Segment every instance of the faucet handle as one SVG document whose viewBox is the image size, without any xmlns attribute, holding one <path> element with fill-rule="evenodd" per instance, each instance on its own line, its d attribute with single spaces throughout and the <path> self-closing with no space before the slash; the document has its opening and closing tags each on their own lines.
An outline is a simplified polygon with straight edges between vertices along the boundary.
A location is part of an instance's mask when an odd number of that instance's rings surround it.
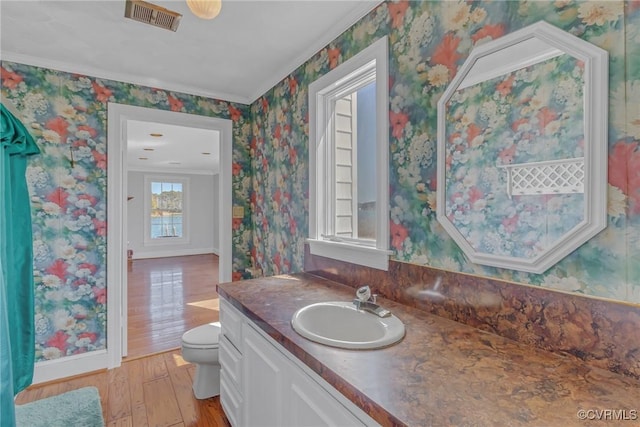
<svg viewBox="0 0 640 427">
<path fill-rule="evenodd" d="M 376 302 L 377 304 L 377 298 L 378 294 L 372 294 L 370 300 L 371 298 L 371 302 L 375 304 Z"/>
<path fill-rule="evenodd" d="M 356 294 L 357 299 L 361 301 L 368 301 L 371 297 L 371 291 L 369 286 L 365 285 L 357 289 Z"/>
</svg>

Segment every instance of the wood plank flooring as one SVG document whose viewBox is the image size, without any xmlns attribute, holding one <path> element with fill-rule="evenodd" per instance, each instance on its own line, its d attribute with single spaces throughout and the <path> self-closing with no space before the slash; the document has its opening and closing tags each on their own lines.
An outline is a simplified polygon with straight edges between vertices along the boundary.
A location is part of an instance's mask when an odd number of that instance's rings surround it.
<svg viewBox="0 0 640 427">
<path fill-rule="evenodd" d="M 198 400 L 193 396 L 192 387 L 195 366 L 183 361 L 179 349 L 167 352 L 127 361 L 118 368 L 31 387 L 19 394 L 15 401 L 19 405 L 84 387 L 93 386 L 99 390 L 105 423 L 109 427 L 185 427 L 189 426 L 226 427 L 230 425 L 221 407 L 219 397 Z"/>
<path fill-rule="evenodd" d="M 163 258 L 133 260 L 128 267 L 128 359 L 181 347 L 181 334 L 194 327 L 219 320 L 219 302 L 215 288 L 218 283 L 218 274 L 219 263 L 218 256 L 211 254 Z"/>
<path fill-rule="evenodd" d="M 184 361 L 181 356 L 181 336 L 187 330 L 219 319 L 219 305 L 215 287 L 218 282 L 218 257 L 212 254 L 166 258 L 135 260 L 128 267 L 128 354 L 120 368 L 29 387 L 17 396 L 16 404 L 23 404 L 87 386 L 94 386 L 99 389 L 105 422 L 108 427 L 230 426 L 220 404 L 219 397 L 198 401 L 193 395 L 192 388 L 195 366 Z"/>
</svg>

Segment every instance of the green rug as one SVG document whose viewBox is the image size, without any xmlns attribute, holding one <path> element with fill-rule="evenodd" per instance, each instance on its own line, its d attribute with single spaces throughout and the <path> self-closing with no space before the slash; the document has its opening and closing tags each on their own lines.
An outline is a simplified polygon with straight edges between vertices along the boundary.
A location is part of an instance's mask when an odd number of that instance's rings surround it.
<svg viewBox="0 0 640 427">
<path fill-rule="evenodd" d="M 17 427 L 103 427 L 104 423 L 98 390 L 94 387 L 86 387 L 22 405 L 15 405 Z"/>
</svg>

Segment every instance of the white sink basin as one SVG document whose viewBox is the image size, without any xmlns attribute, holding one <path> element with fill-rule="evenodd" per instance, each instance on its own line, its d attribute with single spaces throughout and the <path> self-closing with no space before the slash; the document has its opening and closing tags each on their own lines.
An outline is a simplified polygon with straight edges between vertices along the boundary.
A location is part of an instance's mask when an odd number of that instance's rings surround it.
<svg viewBox="0 0 640 427">
<path fill-rule="evenodd" d="M 292 317 L 292 326 L 295 331 L 309 340 L 331 346 L 350 349 L 374 349 L 388 346 L 399 341 L 404 337 L 405 331 L 404 324 L 394 315 L 382 318 L 374 314 L 357 309 L 353 303 L 340 301 L 341 302 L 327 302 L 312 304 L 299 309 Z"/>
</svg>

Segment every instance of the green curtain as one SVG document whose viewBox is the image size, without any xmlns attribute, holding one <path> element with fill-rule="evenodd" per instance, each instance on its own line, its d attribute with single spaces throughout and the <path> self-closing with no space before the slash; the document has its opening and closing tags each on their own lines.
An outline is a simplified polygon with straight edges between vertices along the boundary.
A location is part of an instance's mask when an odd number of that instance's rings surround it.
<svg viewBox="0 0 640 427">
<path fill-rule="evenodd" d="M 5 292 L 3 264 L 0 259 L 0 426 L 11 426 L 15 425 L 13 380 L 9 333 Z M 2 234 L 0 230 L 0 242 L 4 241 Z M 2 171 L 2 166 L 0 163 L 0 174 Z"/>
<path fill-rule="evenodd" d="M 0 288 L 0 358 L 1 396 L 0 409 L 2 426 L 13 424 L 13 396 L 31 384 L 33 375 L 35 334 L 34 329 L 34 301 L 32 232 L 30 203 L 25 174 L 28 157 L 40 152 L 33 139 L 22 124 L 4 105 L 0 104 L 1 129 L 0 170 Z"/>
</svg>

